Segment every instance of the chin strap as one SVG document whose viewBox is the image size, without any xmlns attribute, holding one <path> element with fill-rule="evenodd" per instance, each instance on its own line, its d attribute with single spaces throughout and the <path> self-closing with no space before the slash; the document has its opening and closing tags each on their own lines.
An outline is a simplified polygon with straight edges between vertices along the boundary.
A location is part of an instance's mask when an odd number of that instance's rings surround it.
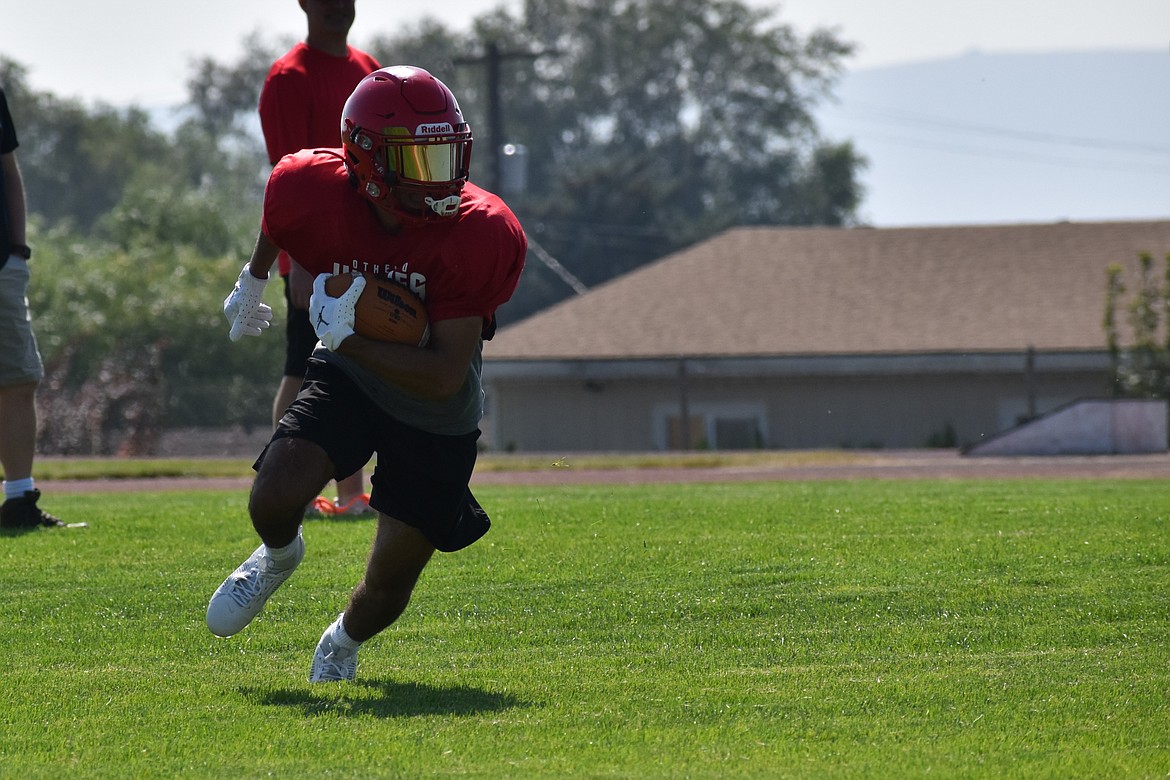
<svg viewBox="0 0 1170 780">
<path fill-rule="evenodd" d="M 457 213 L 461 200 L 460 195 L 451 195 L 438 201 L 428 195 L 424 199 L 425 204 L 433 211 L 440 216 L 445 217 L 453 216 Z"/>
</svg>

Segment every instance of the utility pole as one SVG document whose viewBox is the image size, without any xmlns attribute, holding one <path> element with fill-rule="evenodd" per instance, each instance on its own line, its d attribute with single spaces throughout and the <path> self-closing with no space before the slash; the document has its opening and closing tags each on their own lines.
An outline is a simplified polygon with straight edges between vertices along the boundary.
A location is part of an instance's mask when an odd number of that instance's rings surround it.
<svg viewBox="0 0 1170 780">
<path fill-rule="evenodd" d="M 501 95 L 501 54 L 497 43 L 493 41 L 487 45 L 486 59 L 488 90 L 489 137 L 492 168 L 489 190 L 496 193 L 500 192 L 501 172 L 500 148 L 503 142 L 503 133 Z"/>
<path fill-rule="evenodd" d="M 479 57 L 458 58 L 453 61 L 457 65 L 486 65 L 488 105 L 488 136 L 486 140 L 491 162 L 487 189 L 496 193 L 500 192 L 501 174 L 501 151 L 503 144 L 503 111 L 501 95 L 501 72 L 503 60 L 523 59 L 533 60 L 547 52 L 502 51 L 496 41 L 487 42 L 484 55 Z"/>
</svg>

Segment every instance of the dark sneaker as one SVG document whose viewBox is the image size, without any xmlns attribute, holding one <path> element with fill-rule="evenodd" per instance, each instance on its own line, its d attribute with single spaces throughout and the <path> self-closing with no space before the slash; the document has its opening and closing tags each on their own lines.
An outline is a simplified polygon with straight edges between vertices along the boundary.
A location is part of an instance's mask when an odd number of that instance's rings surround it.
<svg viewBox="0 0 1170 780">
<path fill-rule="evenodd" d="M 48 527 L 53 528 L 66 527 L 66 523 L 39 508 L 37 502 L 41 495 L 40 490 L 26 491 L 22 497 L 7 499 L 0 507 L 0 528 L 11 529 L 27 529 L 39 527 Z"/>
</svg>

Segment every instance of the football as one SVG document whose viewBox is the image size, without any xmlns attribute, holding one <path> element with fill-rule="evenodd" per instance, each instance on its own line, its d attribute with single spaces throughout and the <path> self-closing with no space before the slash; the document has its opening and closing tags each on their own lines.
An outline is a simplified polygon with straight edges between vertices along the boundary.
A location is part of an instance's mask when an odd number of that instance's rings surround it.
<svg viewBox="0 0 1170 780">
<path fill-rule="evenodd" d="M 359 335 L 379 341 L 425 346 L 429 337 L 429 321 L 425 306 L 421 299 L 405 287 L 385 279 L 362 273 L 366 280 L 366 284 L 359 297 L 355 307 L 354 331 Z M 351 285 L 353 276 L 347 273 L 332 276 L 326 279 L 325 290 L 331 297 L 340 297 Z"/>
</svg>

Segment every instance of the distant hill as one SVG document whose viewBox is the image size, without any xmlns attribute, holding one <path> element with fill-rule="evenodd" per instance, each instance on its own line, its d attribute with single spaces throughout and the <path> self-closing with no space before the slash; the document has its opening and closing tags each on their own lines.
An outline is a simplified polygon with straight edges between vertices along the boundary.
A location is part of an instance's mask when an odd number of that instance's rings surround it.
<svg viewBox="0 0 1170 780">
<path fill-rule="evenodd" d="M 1170 55 L 1165 50 L 1002 54 L 971 53 L 962 57 L 851 72 L 835 90 L 836 101 L 817 112 L 823 132 L 835 140 L 850 138 L 871 163 L 863 178 L 868 192 L 861 212 L 866 222 L 880 226 L 1170 217 Z"/>
</svg>

